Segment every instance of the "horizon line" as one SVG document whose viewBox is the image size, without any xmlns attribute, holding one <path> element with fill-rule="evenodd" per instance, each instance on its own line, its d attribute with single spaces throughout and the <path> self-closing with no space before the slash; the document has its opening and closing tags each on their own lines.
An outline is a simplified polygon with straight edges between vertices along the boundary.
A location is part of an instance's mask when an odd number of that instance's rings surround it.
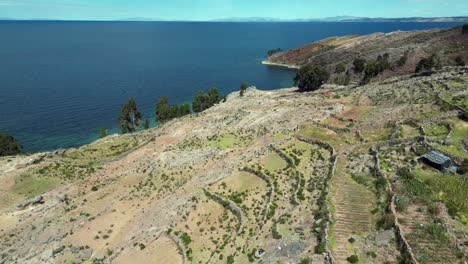
<svg viewBox="0 0 468 264">
<path fill-rule="evenodd" d="M 217 18 L 208 20 L 172 19 L 148 18 L 131 18 L 109 19 L 65 19 L 43 18 L 0 18 L 0 21 L 37 21 L 78 22 L 228 22 L 232 23 L 253 22 L 265 23 L 272 22 L 367 22 L 361 20 L 387 20 L 410 19 L 468 19 L 468 15 L 464 16 L 430 16 L 426 17 L 422 16 L 402 17 L 369 17 L 347 16 L 324 17 L 320 18 L 283 18 L 261 17 L 235 17 Z M 442 22 L 458 22 L 456 21 L 439 21 Z"/>
</svg>

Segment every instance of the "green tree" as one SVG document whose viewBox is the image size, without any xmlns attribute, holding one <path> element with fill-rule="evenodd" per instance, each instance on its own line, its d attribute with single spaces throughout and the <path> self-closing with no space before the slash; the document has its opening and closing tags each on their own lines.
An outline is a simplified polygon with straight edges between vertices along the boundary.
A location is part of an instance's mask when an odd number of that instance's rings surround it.
<svg viewBox="0 0 468 264">
<path fill-rule="evenodd" d="M 194 112 L 201 112 L 208 108 L 209 108 L 209 103 L 210 99 L 208 95 L 204 92 L 202 91 L 198 91 L 194 97 L 192 103 L 192 107 Z"/>
<path fill-rule="evenodd" d="M 357 73 L 360 73 L 364 71 L 366 64 L 366 60 L 362 58 L 356 58 L 353 62 L 354 67 L 354 71 Z"/>
<path fill-rule="evenodd" d="M 142 113 L 138 110 L 137 104 L 133 98 L 130 98 L 126 104 L 122 107 L 121 113 L 118 117 L 117 119 L 120 125 L 122 133 L 135 132 L 136 130 L 140 125 L 140 123 L 143 117 Z"/>
<path fill-rule="evenodd" d="M 190 106 L 188 103 L 183 103 L 180 107 L 176 104 L 170 105 L 167 96 L 161 96 L 157 103 L 156 102 L 155 112 L 155 116 L 156 122 L 164 123 L 175 118 L 183 116 L 191 113 Z"/>
<path fill-rule="evenodd" d="M 208 104 L 210 107 L 219 102 L 221 99 L 218 89 L 215 87 L 213 87 L 209 89 L 207 93 L 208 93 Z"/>
<path fill-rule="evenodd" d="M 144 123 L 143 124 L 143 128 L 146 129 L 144 130 L 149 129 L 150 125 L 150 123 L 148 119 L 145 119 Z"/>
<path fill-rule="evenodd" d="M 267 54 L 269 57 L 273 55 L 282 51 L 282 49 L 280 48 L 276 48 L 278 49 L 273 49 L 268 51 Z"/>
<path fill-rule="evenodd" d="M 335 69 L 335 73 L 340 74 L 344 72 L 345 72 L 346 68 L 344 64 L 342 63 L 338 63 L 340 64 L 337 64 Z"/>
<path fill-rule="evenodd" d="M 179 111 L 179 116 L 183 116 L 191 114 L 191 111 L 189 103 L 185 102 L 180 106 Z"/>
<path fill-rule="evenodd" d="M 375 77 L 387 69 L 390 68 L 390 63 L 388 62 L 388 58 L 389 58 L 388 54 L 384 54 L 384 56 L 379 55 L 377 59 L 377 60 L 368 62 L 365 68 L 365 75 L 362 81 L 363 84 L 367 83 L 374 77 Z"/>
<path fill-rule="evenodd" d="M 22 147 L 12 135 L 0 133 L 0 156 L 5 156 L 14 155 L 18 154 L 22 152 Z"/>
<path fill-rule="evenodd" d="M 248 87 L 248 84 L 246 82 L 242 82 L 240 88 L 240 94 L 241 98 L 243 96 L 245 92 Z"/>
<path fill-rule="evenodd" d="M 100 138 L 103 138 L 107 136 L 107 129 L 105 128 L 100 128 Z"/>
<path fill-rule="evenodd" d="M 155 111 L 155 116 L 156 122 L 164 122 L 170 119 L 170 112 L 168 102 L 168 97 L 166 96 L 161 96 L 157 102 L 156 104 Z"/>
<path fill-rule="evenodd" d="M 299 91 L 312 91 L 318 89 L 322 85 L 327 82 L 330 76 L 329 72 L 319 65 L 307 65 L 300 68 L 296 75 L 294 79 L 294 83 L 299 89 Z"/>
</svg>

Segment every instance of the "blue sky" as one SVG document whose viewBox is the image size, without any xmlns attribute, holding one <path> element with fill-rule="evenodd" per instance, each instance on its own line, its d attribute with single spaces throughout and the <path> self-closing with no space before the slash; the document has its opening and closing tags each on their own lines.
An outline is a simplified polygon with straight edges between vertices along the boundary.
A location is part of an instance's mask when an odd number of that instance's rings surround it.
<svg viewBox="0 0 468 264">
<path fill-rule="evenodd" d="M 0 18 L 35 19 L 41 18 L 75 20 L 110 20 L 126 18 L 142 18 L 188 20 L 207 20 L 231 17 L 268 17 L 288 19 L 301 18 L 320 18 L 346 15 L 355 16 L 380 17 L 403 17 L 420 16 L 424 17 L 441 16 L 468 16 L 468 0 L 321 0 L 0 0 Z"/>
</svg>

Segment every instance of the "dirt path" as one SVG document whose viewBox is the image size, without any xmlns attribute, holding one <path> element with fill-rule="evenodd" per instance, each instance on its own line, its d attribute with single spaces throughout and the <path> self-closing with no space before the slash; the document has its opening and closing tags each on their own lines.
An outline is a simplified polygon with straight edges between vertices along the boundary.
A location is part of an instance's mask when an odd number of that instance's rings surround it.
<svg viewBox="0 0 468 264">
<path fill-rule="evenodd" d="M 372 217 L 369 208 L 371 207 L 374 200 L 373 194 L 363 186 L 358 184 L 352 180 L 350 176 L 345 173 L 345 169 L 348 162 L 346 155 L 340 155 L 337 164 L 337 170 L 332 182 L 332 201 L 335 207 L 333 214 L 333 219 L 335 223 L 333 230 L 335 238 L 335 243 L 332 249 L 332 253 L 337 263 L 347 263 L 346 258 L 355 253 L 352 250 L 353 245 L 348 241 L 353 234 L 358 235 L 371 231 Z"/>
</svg>

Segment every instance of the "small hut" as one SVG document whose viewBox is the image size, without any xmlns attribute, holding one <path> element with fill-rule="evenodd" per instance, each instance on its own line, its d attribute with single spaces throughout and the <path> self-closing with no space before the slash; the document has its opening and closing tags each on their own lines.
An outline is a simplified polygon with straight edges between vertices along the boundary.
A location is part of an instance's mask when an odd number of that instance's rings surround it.
<svg viewBox="0 0 468 264">
<path fill-rule="evenodd" d="M 432 152 L 427 153 L 422 156 L 422 161 L 427 164 L 441 171 L 443 171 L 449 168 L 453 164 L 451 158 L 450 158 L 439 152 L 435 151 L 430 151 Z"/>
</svg>

